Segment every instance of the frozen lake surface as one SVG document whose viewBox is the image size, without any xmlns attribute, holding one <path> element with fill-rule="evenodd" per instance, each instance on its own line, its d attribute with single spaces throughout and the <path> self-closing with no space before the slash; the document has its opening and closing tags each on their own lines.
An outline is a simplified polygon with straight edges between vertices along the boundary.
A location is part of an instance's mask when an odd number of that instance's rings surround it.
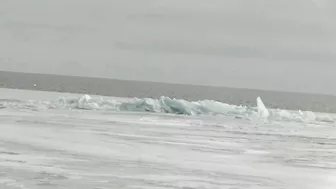
<svg viewBox="0 0 336 189">
<path fill-rule="evenodd" d="M 130 110 L 120 110 L 121 105 L 115 102 L 131 102 L 130 99 L 112 99 L 116 109 L 111 109 L 111 100 L 107 108 L 100 108 L 102 103 L 92 103 L 89 97 L 67 94 L 1 89 L 0 116 L 0 189 L 85 189 L 137 188 L 230 189 L 332 189 L 336 187 L 336 127 L 334 126 L 333 115 L 322 115 L 331 119 L 319 119 L 320 114 L 302 112 L 308 119 L 294 119 L 291 112 L 275 115 L 274 111 L 269 110 L 269 116 L 259 109 L 251 109 L 249 114 L 243 112 L 241 117 L 237 116 L 239 112 L 218 114 L 195 114 L 191 111 L 190 115 L 177 115 L 178 111 L 168 113 L 158 112 L 143 112 L 141 108 Z M 63 106 L 55 106 L 60 100 L 53 101 L 62 96 L 72 96 L 73 100 L 62 101 Z M 87 106 L 64 106 L 64 103 L 73 102 L 77 98 L 76 103 Z"/>
</svg>

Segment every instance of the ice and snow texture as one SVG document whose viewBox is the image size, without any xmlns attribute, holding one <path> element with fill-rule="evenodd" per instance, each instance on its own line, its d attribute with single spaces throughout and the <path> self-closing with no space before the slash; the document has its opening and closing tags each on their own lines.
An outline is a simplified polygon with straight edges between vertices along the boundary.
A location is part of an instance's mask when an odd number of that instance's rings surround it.
<svg viewBox="0 0 336 189">
<path fill-rule="evenodd" d="M 261 120 L 236 119 L 225 116 L 186 116 L 160 113 L 101 111 L 74 109 L 37 109 L 27 107 L 23 109 L 13 108 L 3 108 L 0 112 L 0 188 L 9 189 L 41 189 L 72 188 L 76 189 L 109 188 L 163 188 L 244 189 L 248 188 L 263 189 L 279 188 L 294 189 L 300 188 L 311 189 L 330 189 L 335 187 L 336 151 L 336 128 L 326 123 L 312 124 L 307 124 L 295 122 L 278 122 L 266 123 Z"/>
<path fill-rule="evenodd" d="M 183 115 L 197 115 L 204 116 L 209 115 L 230 116 L 239 119 L 258 119 L 262 118 L 266 121 L 282 121 L 306 123 L 326 123 L 333 124 L 336 120 L 336 114 L 316 113 L 309 111 L 274 109 L 267 109 L 260 97 L 256 98 L 256 107 L 250 106 L 234 105 L 212 100 L 190 101 L 162 96 L 158 99 L 148 98 L 121 98 L 101 97 L 85 95 L 81 95 L 77 96 L 71 95 L 66 96 L 62 95 L 52 100 L 31 100 L 27 101 L 13 100 L 6 98 L 0 100 L 0 108 L 33 109 L 37 110 L 54 109 L 78 109 L 112 111 L 146 112 L 159 113 L 165 113 Z M 23 92 L 19 90 L 4 90 L 19 93 Z M 0 93 L 5 91 L 0 90 Z"/>
</svg>

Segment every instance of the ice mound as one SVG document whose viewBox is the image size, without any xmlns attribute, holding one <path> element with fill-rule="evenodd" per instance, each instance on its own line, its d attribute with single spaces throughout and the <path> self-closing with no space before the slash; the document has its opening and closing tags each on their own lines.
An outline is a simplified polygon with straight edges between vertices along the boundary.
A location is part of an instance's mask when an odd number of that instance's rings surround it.
<svg viewBox="0 0 336 189">
<path fill-rule="evenodd" d="M 61 97 L 52 101 L 22 101 L 14 102 L 4 101 L 0 102 L 0 108 L 5 108 L 12 107 L 24 109 L 81 109 L 90 110 L 113 111 L 151 112 L 156 113 L 168 113 L 172 114 L 200 116 L 207 115 L 216 115 L 233 116 L 234 118 L 245 119 L 263 119 L 281 121 L 291 121 L 307 123 L 314 122 L 323 122 L 334 123 L 335 118 L 330 114 L 317 114 L 313 112 L 296 110 L 298 111 L 267 109 L 260 97 L 256 97 L 256 107 L 232 105 L 212 100 L 193 101 L 189 101 L 182 99 L 176 99 L 163 96 L 157 99 L 149 98 L 124 98 L 123 100 L 114 98 L 107 99 L 99 98 L 94 98 L 88 95 L 84 95 L 79 97 Z"/>
</svg>

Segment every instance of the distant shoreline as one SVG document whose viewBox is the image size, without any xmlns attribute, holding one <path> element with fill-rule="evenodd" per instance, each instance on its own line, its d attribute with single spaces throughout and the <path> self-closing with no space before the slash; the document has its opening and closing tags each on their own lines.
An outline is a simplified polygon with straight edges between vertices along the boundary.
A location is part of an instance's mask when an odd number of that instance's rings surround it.
<svg viewBox="0 0 336 189">
<path fill-rule="evenodd" d="M 44 91 L 51 91 L 67 93 L 76 93 L 96 95 L 123 97 L 153 98 L 157 98 L 161 96 L 166 96 L 174 98 L 179 98 L 192 101 L 199 100 L 214 100 L 237 105 L 247 105 L 256 106 L 256 97 L 260 96 L 268 108 L 275 108 L 301 110 L 306 110 L 322 112 L 329 112 L 336 113 L 336 96 L 328 95 L 311 94 L 269 91 L 249 89 L 243 89 L 223 87 L 198 86 L 194 85 L 176 84 L 137 81 L 132 81 L 112 79 L 82 77 L 61 75 L 41 74 L 16 72 L 0 71 L 0 88 L 18 89 Z"/>
</svg>

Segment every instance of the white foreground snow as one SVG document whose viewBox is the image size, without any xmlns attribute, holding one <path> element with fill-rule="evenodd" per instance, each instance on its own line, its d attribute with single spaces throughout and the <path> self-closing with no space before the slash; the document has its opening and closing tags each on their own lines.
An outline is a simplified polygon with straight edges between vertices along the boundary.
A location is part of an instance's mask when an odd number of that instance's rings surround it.
<svg viewBox="0 0 336 189">
<path fill-rule="evenodd" d="M 257 189 L 283 188 L 288 189 L 331 189 L 336 187 L 336 128 L 331 126 L 317 125 L 289 122 L 276 122 L 268 124 L 256 121 L 238 120 L 222 116 L 179 116 L 164 114 L 156 114 L 77 110 L 50 110 L 40 111 L 25 109 L 0 109 L 0 189 L 84 189 L 137 188 L 169 188 L 244 189 L 248 188 Z M 35 92 L 35 98 L 46 98 L 51 93 Z M 24 92 L 11 95 L 16 98 L 24 98 Z"/>
</svg>

